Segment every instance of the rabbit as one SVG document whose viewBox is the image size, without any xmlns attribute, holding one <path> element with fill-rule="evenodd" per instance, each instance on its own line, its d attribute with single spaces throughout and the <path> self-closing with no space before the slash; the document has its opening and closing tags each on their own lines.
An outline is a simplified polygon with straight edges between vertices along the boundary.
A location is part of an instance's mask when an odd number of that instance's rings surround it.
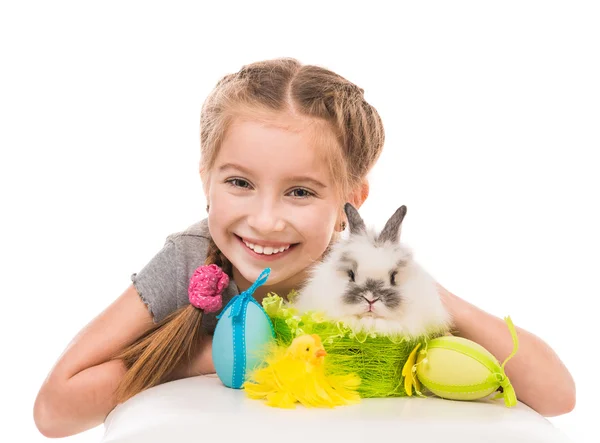
<svg viewBox="0 0 600 443">
<path fill-rule="evenodd" d="M 310 311 L 319 311 L 329 319 L 342 322 L 355 331 L 362 330 L 390 335 L 399 335 L 415 337 L 427 334 L 432 330 L 449 331 L 451 319 L 438 294 L 436 282 L 413 258 L 413 252 L 400 241 L 401 224 L 407 212 L 406 206 L 401 206 L 389 219 L 380 233 L 366 229 L 365 224 L 355 207 L 346 202 L 344 209 L 348 220 L 350 233 L 349 237 L 334 244 L 322 262 L 310 269 L 305 284 L 300 287 L 293 304 L 300 314 Z"/>
</svg>

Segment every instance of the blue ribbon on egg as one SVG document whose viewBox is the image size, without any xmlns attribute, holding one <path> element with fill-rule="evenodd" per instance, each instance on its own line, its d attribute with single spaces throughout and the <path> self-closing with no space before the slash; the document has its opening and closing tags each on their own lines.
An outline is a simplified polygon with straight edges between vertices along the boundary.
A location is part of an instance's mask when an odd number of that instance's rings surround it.
<svg viewBox="0 0 600 443">
<path fill-rule="evenodd" d="M 270 268 L 266 268 L 261 273 L 254 283 L 246 290 L 232 298 L 229 302 L 217 317 L 218 320 L 231 306 L 231 310 L 228 317 L 232 319 L 233 331 L 233 364 L 232 387 L 240 389 L 243 384 L 245 378 L 246 356 L 246 349 L 244 335 L 246 313 L 248 304 L 253 303 L 257 306 L 262 309 L 262 305 L 254 299 L 253 294 L 257 288 L 266 282 L 270 273 Z M 271 327 L 273 337 L 274 333 L 273 325 L 269 322 Z"/>
</svg>

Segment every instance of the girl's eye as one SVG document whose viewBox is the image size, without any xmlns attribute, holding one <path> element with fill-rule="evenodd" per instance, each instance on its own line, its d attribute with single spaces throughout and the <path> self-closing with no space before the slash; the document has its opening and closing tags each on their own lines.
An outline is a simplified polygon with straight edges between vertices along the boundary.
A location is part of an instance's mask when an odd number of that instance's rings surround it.
<svg viewBox="0 0 600 443">
<path fill-rule="evenodd" d="M 300 195 L 297 194 L 293 196 L 300 198 L 305 198 L 310 197 L 315 195 L 311 192 L 307 190 L 302 188 L 299 188 L 294 190 L 293 189 L 292 193 L 300 193 Z"/>
<path fill-rule="evenodd" d="M 226 181 L 228 183 L 233 186 L 237 188 L 242 188 L 246 189 L 250 187 L 250 185 L 246 180 L 237 178 L 233 178 L 235 179 L 230 179 Z"/>
<path fill-rule="evenodd" d="M 226 180 L 226 184 L 227 183 L 236 188 L 247 189 L 251 189 L 251 184 L 246 180 L 239 178 L 234 178 Z M 301 188 L 298 188 L 291 191 L 292 195 L 297 198 L 302 199 L 306 199 L 306 198 L 314 196 L 315 194 L 305 189 Z"/>
<path fill-rule="evenodd" d="M 355 280 L 355 275 L 353 271 L 352 270 L 348 270 L 348 275 L 351 281 L 354 282 Z"/>
</svg>

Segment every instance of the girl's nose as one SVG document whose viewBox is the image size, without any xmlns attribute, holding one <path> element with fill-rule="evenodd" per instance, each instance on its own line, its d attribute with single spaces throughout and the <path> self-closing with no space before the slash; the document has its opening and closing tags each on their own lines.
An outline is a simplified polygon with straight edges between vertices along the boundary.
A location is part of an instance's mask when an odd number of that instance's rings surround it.
<svg viewBox="0 0 600 443">
<path fill-rule="evenodd" d="M 262 205 L 253 213 L 248 217 L 248 225 L 259 233 L 264 234 L 275 232 L 283 231 L 285 227 L 285 223 L 277 205 L 269 204 L 271 203 Z"/>
</svg>

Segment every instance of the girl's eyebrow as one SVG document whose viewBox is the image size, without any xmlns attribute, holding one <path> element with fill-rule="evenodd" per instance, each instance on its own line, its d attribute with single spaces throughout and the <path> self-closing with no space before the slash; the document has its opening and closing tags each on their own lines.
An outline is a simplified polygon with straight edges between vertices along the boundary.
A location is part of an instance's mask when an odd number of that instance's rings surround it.
<svg viewBox="0 0 600 443">
<path fill-rule="evenodd" d="M 226 163 L 222 165 L 218 168 L 218 172 L 222 172 L 228 169 L 235 169 L 240 171 L 246 174 L 251 175 L 251 171 L 244 167 L 233 163 Z"/>
<path fill-rule="evenodd" d="M 316 187 L 324 189 L 328 187 L 321 182 L 313 178 L 304 176 L 293 176 L 287 178 L 288 181 L 309 183 Z M 219 173 L 229 169 L 234 169 L 239 171 L 250 176 L 253 175 L 252 171 L 240 165 L 232 163 L 228 163 L 221 165 L 218 169 Z"/>
</svg>

